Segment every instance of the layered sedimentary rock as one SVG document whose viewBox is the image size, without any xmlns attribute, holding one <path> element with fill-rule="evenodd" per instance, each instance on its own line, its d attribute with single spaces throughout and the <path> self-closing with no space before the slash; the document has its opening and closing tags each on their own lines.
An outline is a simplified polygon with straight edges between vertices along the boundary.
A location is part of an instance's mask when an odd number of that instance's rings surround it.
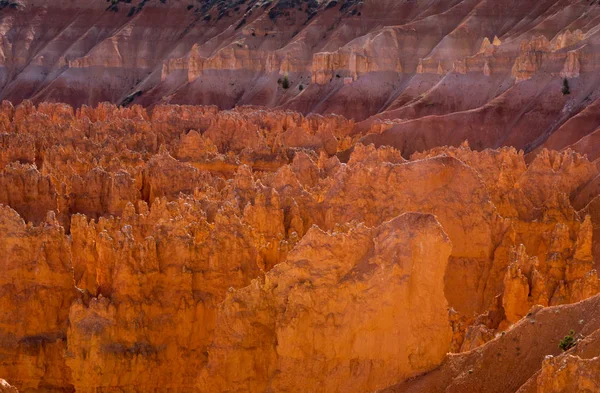
<svg viewBox="0 0 600 393">
<path fill-rule="evenodd" d="M 374 392 L 595 392 L 599 390 L 600 195 L 599 4 L 582 1 L 390 1 L 331 1 L 17 0 L 0 2 L 0 99 L 0 120 L 0 376 L 1 392 Z M 558 343 L 572 330 L 575 346 L 562 354 Z"/>
<path fill-rule="evenodd" d="M 582 388 L 595 368 L 592 355 L 543 361 L 545 355 L 558 353 L 558 340 L 574 328 L 581 343 L 591 339 L 600 284 L 597 277 L 598 167 L 575 151 L 540 150 L 534 157 L 512 148 L 477 151 L 465 144 L 404 155 L 396 148 L 361 144 L 353 122 L 340 116 L 303 115 L 290 111 L 245 107 L 223 112 L 214 107 L 159 105 L 149 110 L 137 105 L 125 108 L 109 104 L 75 109 L 63 104 L 4 103 L 0 106 L 1 180 L 6 192 L 0 194 L 0 263 L 5 273 L 0 283 L 4 313 L 0 331 L 0 374 L 21 391 L 71 392 L 122 391 L 280 391 L 365 392 L 400 386 L 414 375 L 427 386 L 441 376 L 465 393 L 481 382 L 475 355 L 511 374 L 519 366 L 518 378 L 494 391 L 515 391 L 527 382 L 550 390 L 543 375 L 567 367 L 558 389 Z M 524 343 L 505 346 L 508 339 Z"/>
<path fill-rule="evenodd" d="M 416 151 L 447 145 L 459 146 L 467 138 L 475 149 L 511 145 L 529 152 L 545 147 L 557 150 L 570 147 L 583 153 L 593 154 L 594 132 L 598 129 L 599 63 L 598 19 L 600 7 L 585 1 L 482 1 L 408 2 L 383 0 L 303 1 L 297 0 L 184 2 L 173 0 L 117 0 L 109 2 L 85 0 L 17 0 L 3 3 L 0 18 L 0 31 L 4 32 L 0 48 L 0 97 L 17 103 L 25 99 L 66 102 L 78 107 L 108 101 L 116 104 L 152 106 L 164 103 L 217 105 L 221 110 L 250 104 L 290 109 L 304 113 L 337 114 L 360 121 L 354 132 L 373 132 L 364 142 L 397 147 L 406 157 Z"/>
<path fill-rule="evenodd" d="M 67 366 L 65 354 L 69 319 L 69 306 L 81 295 L 73 283 L 73 272 L 70 243 L 63 228 L 57 222 L 53 212 L 49 212 L 46 220 L 40 226 L 34 227 L 26 224 L 16 211 L 5 205 L 0 205 L 0 252 L 3 272 L 0 284 L 2 311 L 1 347 L 2 359 L 0 367 L 2 374 L 7 376 L 13 384 L 22 391 L 28 391 L 61 389 L 67 391 L 73 389 L 69 382 L 70 372 Z"/>
<path fill-rule="evenodd" d="M 408 213 L 372 229 L 361 226 L 349 229 L 347 233 L 326 233 L 315 227 L 311 228 L 283 262 L 267 273 L 264 282 L 254 281 L 248 288 L 230 293 L 218 308 L 215 335 L 209 350 L 209 361 L 199 386 L 206 391 L 261 392 L 267 390 L 290 392 L 301 390 L 320 392 L 344 391 L 353 392 L 371 391 L 388 386 L 396 377 L 405 378 L 428 370 L 440 363 L 447 351 L 451 338 L 443 280 L 451 245 L 442 228 L 432 215 Z M 428 346 L 421 345 L 427 339 Z"/>
</svg>

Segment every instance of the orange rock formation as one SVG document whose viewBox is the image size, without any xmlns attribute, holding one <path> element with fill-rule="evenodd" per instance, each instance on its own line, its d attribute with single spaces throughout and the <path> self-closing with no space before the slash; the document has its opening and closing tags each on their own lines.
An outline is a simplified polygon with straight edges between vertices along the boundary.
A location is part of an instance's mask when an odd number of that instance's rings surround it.
<svg viewBox="0 0 600 393">
<path fill-rule="evenodd" d="M 383 390 L 415 392 L 524 392 L 593 391 L 597 384 L 600 284 L 598 277 L 598 166 L 576 152 L 541 150 L 533 157 L 511 148 L 477 151 L 468 146 L 442 147 L 403 156 L 399 149 L 362 144 L 354 122 L 337 115 L 302 115 L 297 112 L 250 107 L 221 112 L 215 107 L 160 105 L 150 109 L 102 104 L 93 108 L 44 103 L 36 106 L 27 101 L 15 107 L 6 101 L 0 107 L 0 248 L 2 320 L 0 324 L 0 375 L 22 392 L 172 391 L 183 392 L 367 392 Z M 574 328 L 578 345 L 559 357 L 558 341 Z"/>
</svg>

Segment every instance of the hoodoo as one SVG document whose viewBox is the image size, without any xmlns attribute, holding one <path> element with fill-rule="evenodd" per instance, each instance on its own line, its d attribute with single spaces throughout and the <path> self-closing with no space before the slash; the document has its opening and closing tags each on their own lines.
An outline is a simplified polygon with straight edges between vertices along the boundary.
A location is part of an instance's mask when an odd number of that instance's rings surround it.
<svg viewBox="0 0 600 393">
<path fill-rule="evenodd" d="M 344 393 L 600 393 L 600 144 L 600 3 L 578 0 L 503 1 L 439 0 L 9 0 L 0 3 L 0 321 L 0 393 Z"/>
</svg>

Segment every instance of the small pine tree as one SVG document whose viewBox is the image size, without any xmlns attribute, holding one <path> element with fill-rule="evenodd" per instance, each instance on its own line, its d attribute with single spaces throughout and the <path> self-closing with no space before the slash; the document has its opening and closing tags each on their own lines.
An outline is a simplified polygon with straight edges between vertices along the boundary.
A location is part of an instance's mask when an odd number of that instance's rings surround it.
<svg viewBox="0 0 600 393">
<path fill-rule="evenodd" d="M 563 95 L 568 95 L 570 94 L 570 90 L 569 83 L 567 78 L 564 78 L 563 80 L 563 84 L 562 91 Z"/>
<path fill-rule="evenodd" d="M 574 336 L 575 334 L 574 330 L 570 330 L 569 334 L 564 337 L 560 342 L 558 347 L 564 351 L 568 350 L 576 345 L 576 341 Z"/>
<path fill-rule="evenodd" d="M 299 91 L 303 91 L 304 89 L 304 87 L 301 83 L 299 86 Z"/>
<path fill-rule="evenodd" d="M 282 84 L 282 88 L 284 89 L 288 89 L 290 87 L 290 83 L 287 75 L 283 77 Z"/>
</svg>

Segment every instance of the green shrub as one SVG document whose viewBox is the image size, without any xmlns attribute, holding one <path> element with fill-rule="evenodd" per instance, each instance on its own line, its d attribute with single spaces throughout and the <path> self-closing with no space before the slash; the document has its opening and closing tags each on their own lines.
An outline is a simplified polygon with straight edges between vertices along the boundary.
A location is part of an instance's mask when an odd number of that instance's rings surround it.
<svg viewBox="0 0 600 393">
<path fill-rule="evenodd" d="M 289 89 L 290 85 L 290 84 L 287 74 L 283 79 L 281 84 L 283 89 Z"/>
<path fill-rule="evenodd" d="M 304 87 L 301 83 L 298 88 L 299 88 L 299 91 L 303 91 L 304 89 Z"/>
<path fill-rule="evenodd" d="M 564 351 L 566 351 L 575 346 L 577 342 L 574 336 L 575 334 L 574 330 L 570 330 L 569 334 L 564 337 L 560 342 L 558 347 Z"/>
<path fill-rule="evenodd" d="M 567 78 L 564 78 L 563 80 L 563 84 L 562 91 L 563 95 L 568 95 L 570 94 L 570 90 L 569 83 Z"/>
<path fill-rule="evenodd" d="M 245 23 L 246 25 L 246 18 L 243 18 L 238 24 L 235 29 L 236 30 L 237 30 L 243 26 Z"/>
<path fill-rule="evenodd" d="M 123 101 L 120 104 L 120 106 L 124 107 L 130 105 L 135 99 L 143 94 L 143 91 L 139 90 L 125 97 Z"/>
</svg>

